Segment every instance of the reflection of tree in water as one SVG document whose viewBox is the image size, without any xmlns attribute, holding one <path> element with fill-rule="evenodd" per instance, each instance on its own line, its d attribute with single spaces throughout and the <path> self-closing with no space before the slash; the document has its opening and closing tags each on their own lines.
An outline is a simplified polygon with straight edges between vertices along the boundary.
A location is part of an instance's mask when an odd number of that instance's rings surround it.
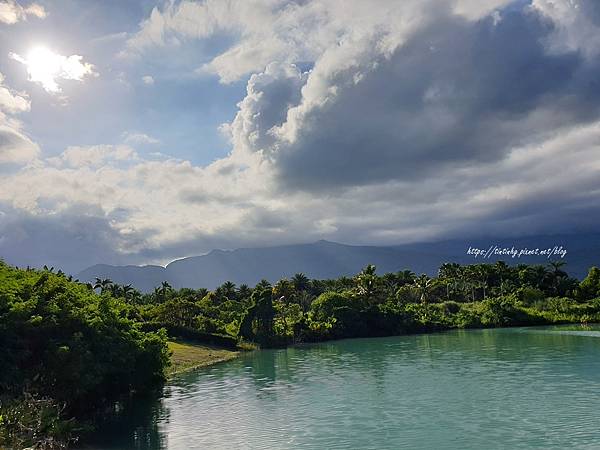
<svg viewBox="0 0 600 450">
<path fill-rule="evenodd" d="M 252 358 L 250 358 L 246 361 L 249 368 L 250 366 L 252 380 L 258 389 L 262 390 L 273 386 L 277 380 L 276 351 L 272 350 L 258 351 Z"/>
<path fill-rule="evenodd" d="M 336 379 L 338 372 L 340 377 L 352 375 L 363 377 L 361 382 L 372 383 L 380 395 L 385 395 L 385 375 L 390 356 L 382 351 L 380 339 L 355 340 L 339 341 L 314 345 L 302 345 L 281 350 L 266 350 L 254 353 L 246 362 L 246 367 L 249 367 L 253 382 L 263 394 L 275 394 L 281 389 L 287 386 L 292 388 L 295 383 L 306 381 L 306 376 L 311 376 L 317 371 L 322 377 Z M 357 346 L 357 341 L 362 344 Z"/>
<path fill-rule="evenodd" d="M 168 418 L 169 413 L 161 399 L 163 395 L 163 389 L 158 389 L 153 392 L 143 396 L 134 396 L 117 404 L 102 418 L 98 420 L 95 432 L 87 439 L 82 442 L 82 449 L 99 450 L 160 450 L 166 448 L 165 436 L 161 432 L 158 427 L 159 420 L 164 421 Z"/>
</svg>

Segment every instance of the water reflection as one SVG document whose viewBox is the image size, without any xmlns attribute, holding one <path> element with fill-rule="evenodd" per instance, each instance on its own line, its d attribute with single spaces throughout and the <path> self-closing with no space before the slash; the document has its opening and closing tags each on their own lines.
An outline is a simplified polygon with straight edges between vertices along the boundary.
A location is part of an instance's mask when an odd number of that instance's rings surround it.
<svg viewBox="0 0 600 450">
<path fill-rule="evenodd" d="M 206 448 L 210 449 L 363 448 L 600 448 L 600 431 L 596 426 L 596 399 L 600 384 L 600 329 L 568 326 L 559 327 L 456 331 L 438 334 L 341 341 L 247 354 L 236 360 L 179 376 L 153 397 L 135 401 L 103 427 L 95 444 L 97 449 L 144 450 Z"/>
<path fill-rule="evenodd" d="M 169 420 L 169 413 L 163 402 L 164 394 L 164 389 L 159 389 L 144 396 L 135 396 L 124 402 L 115 405 L 111 412 L 104 417 L 98 424 L 99 431 L 89 440 L 94 442 L 81 445 L 83 449 L 98 450 L 126 449 L 137 450 L 154 450 L 166 448 L 165 437 L 158 424 Z"/>
</svg>

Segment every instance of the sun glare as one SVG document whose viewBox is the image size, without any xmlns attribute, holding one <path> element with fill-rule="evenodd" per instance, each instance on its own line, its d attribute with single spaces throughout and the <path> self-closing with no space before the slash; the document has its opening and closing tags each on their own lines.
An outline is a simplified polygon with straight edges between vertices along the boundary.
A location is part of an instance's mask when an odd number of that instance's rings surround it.
<svg viewBox="0 0 600 450">
<path fill-rule="evenodd" d="M 64 56 L 57 53 L 43 46 L 38 46 L 31 49 L 25 57 L 12 53 L 10 56 L 26 66 L 30 81 L 40 83 L 46 91 L 54 93 L 62 91 L 57 81 L 60 79 L 75 80 L 82 80 L 85 75 L 94 75 L 93 66 L 82 61 L 82 57 L 78 55 Z"/>
<path fill-rule="evenodd" d="M 62 70 L 63 57 L 44 47 L 35 47 L 28 52 L 25 62 L 31 80 L 39 82 L 43 85 L 45 89 L 54 92 L 58 91 L 59 87 L 56 80 Z"/>
</svg>

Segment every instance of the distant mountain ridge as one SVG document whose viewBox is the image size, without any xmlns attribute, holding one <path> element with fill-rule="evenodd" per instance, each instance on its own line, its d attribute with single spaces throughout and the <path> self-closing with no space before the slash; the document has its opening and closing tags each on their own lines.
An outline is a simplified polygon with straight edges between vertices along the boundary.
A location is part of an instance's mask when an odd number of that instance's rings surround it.
<svg viewBox="0 0 600 450">
<path fill-rule="evenodd" d="M 108 278 L 119 284 L 130 284 L 147 293 L 164 281 L 178 288 L 184 287 L 213 289 L 226 281 L 242 284 L 254 285 L 263 278 L 273 282 L 301 272 L 311 278 L 323 279 L 354 275 L 368 264 L 376 264 L 379 273 L 392 272 L 409 269 L 417 273 L 435 274 L 440 265 L 446 262 L 457 262 L 463 264 L 503 260 L 512 265 L 520 263 L 545 264 L 560 257 L 547 258 L 543 256 L 524 256 L 519 259 L 507 257 L 476 258 L 467 254 L 468 247 L 486 249 L 493 245 L 503 248 L 550 248 L 561 246 L 568 251 L 564 259 L 567 263 L 566 269 L 572 275 L 582 279 L 592 265 L 600 266 L 600 234 L 537 236 L 514 239 L 480 239 L 468 242 L 460 240 L 428 243 L 421 243 L 392 246 L 355 246 L 326 241 L 312 243 L 259 248 L 242 248 L 234 250 L 214 250 L 205 255 L 189 257 L 173 261 L 165 267 L 152 265 L 142 266 L 114 266 L 101 264 L 90 267 L 75 275 L 82 281 L 92 281 L 96 278 Z"/>
</svg>

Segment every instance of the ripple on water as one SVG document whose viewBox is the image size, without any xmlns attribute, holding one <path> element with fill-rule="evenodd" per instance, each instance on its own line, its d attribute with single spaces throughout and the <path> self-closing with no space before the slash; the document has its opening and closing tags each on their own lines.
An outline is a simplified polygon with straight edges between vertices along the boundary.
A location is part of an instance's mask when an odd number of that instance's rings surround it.
<svg viewBox="0 0 600 450">
<path fill-rule="evenodd" d="M 311 449 L 494 448 L 600 448 L 597 406 L 600 378 L 600 331 L 553 327 L 463 331 L 426 335 L 340 341 L 289 349 L 256 352 L 235 360 L 177 377 L 165 390 L 165 394 L 155 407 L 162 413 L 152 415 L 146 424 L 131 424 L 134 431 L 117 436 L 105 449 Z M 149 429 L 157 435 L 149 440 Z"/>
</svg>

